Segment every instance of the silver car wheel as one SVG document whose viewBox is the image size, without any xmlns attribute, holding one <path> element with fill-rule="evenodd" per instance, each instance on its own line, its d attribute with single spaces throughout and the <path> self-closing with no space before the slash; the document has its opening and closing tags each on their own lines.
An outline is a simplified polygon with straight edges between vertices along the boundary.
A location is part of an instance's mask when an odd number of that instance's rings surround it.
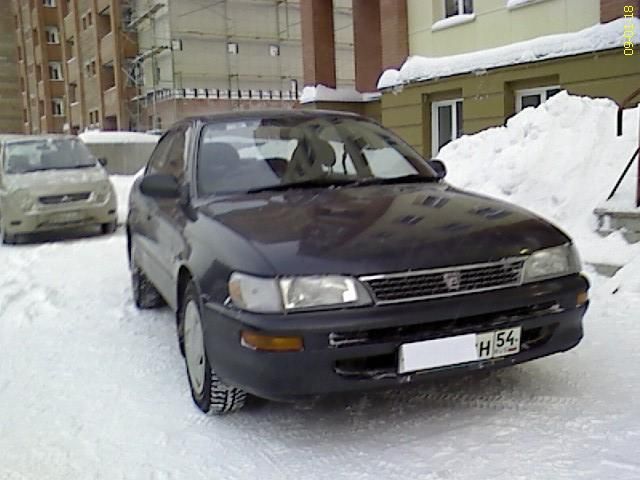
<svg viewBox="0 0 640 480">
<path fill-rule="evenodd" d="M 192 299 L 186 306 L 184 318 L 184 337 L 185 353 L 187 368 L 193 390 L 197 395 L 201 395 L 204 389 L 205 377 L 205 355 L 204 340 L 201 321 L 199 311 L 197 306 Z"/>
</svg>

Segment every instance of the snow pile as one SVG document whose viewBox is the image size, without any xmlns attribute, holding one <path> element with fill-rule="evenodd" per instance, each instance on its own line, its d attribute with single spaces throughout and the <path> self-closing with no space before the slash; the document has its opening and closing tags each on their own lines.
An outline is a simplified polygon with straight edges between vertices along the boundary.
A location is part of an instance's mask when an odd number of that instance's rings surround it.
<svg viewBox="0 0 640 480">
<path fill-rule="evenodd" d="M 513 9 L 530 4 L 537 3 L 538 3 L 545 0 L 508 0 L 507 3 L 507 9 Z"/>
<path fill-rule="evenodd" d="M 136 175 L 111 175 L 110 178 L 116 192 L 118 209 L 118 222 L 122 224 L 125 223 L 128 213 L 129 195 L 133 184 L 137 177 L 143 173 L 143 168 Z"/>
<path fill-rule="evenodd" d="M 455 186 L 507 200 L 529 209 L 559 225 L 574 238 L 583 257 L 588 262 L 624 265 L 640 252 L 640 244 L 629 246 L 618 231 L 604 239 L 595 233 L 596 221 L 593 211 L 607 196 L 638 143 L 638 108 L 627 112 L 623 137 L 616 137 L 616 120 L 617 106 L 611 100 L 572 96 L 561 92 L 537 108 L 528 108 L 508 120 L 506 127 L 498 127 L 486 130 L 472 136 L 465 136 L 445 146 L 437 157 L 446 162 L 449 172 L 448 180 Z"/>
<path fill-rule="evenodd" d="M 139 132 L 119 131 L 86 131 L 77 136 L 84 142 L 88 144 L 110 144 L 133 143 L 157 143 L 160 138 L 159 136 Z"/>
<path fill-rule="evenodd" d="M 318 85 L 316 86 L 306 86 L 303 90 L 300 99 L 301 104 L 324 101 L 325 102 L 367 102 L 379 98 L 380 94 L 378 93 L 361 93 L 352 88 L 343 88 L 335 89 L 327 87 L 323 85 Z"/>
<path fill-rule="evenodd" d="M 438 21 L 433 24 L 431 28 L 432 31 L 435 31 L 459 25 L 473 21 L 476 17 L 474 13 L 466 14 L 455 15 Z"/>
<path fill-rule="evenodd" d="M 626 39 L 623 35 L 625 31 L 625 26 L 633 25 L 636 31 L 640 31 L 640 19 L 621 18 L 612 22 L 587 28 L 578 32 L 545 36 L 500 47 L 468 53 L 436 58 L 416 56 L 411 56 L 399 70 L 391 69 L 384 72 L 378 82 L 378 89 L 390 88 L 411 82 L 431 79 L 510 65 L 519 64 L 622 47 Z"/>
</svg>

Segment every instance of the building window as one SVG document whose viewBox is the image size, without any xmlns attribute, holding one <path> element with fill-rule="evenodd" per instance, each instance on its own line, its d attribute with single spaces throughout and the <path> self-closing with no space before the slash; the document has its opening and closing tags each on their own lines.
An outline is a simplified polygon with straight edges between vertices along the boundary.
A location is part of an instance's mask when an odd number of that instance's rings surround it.
<svg viewBox="0 0 640 480">
<path fill-rule="evenodd" d="M 280 46 L 278 45 L 271 45 L 270 44 L 269 49 L 270 56 L 275 57 L 280 56 Z"/>
<path fill-rule="evenodd" d="M 445 17 L 447 18 L 458 15 L 467 14 L 473 14 L 473 0 L 445 0 Z"/>
<path fill-rule="evenodd" d="M 95 60 L 91 60 L 85 64 L 85 70 L 87 77 L 91 77 L 96 75 L 96 64 Z"/>
<path fill-rule="evenodd" d="M 49 62 L 49 76 L 50 80 L 63 80 L 63 77 L 62 66 L 60 62 Z"/>
<path fill-rule="evenodd" d="M 96 110 L 91 110 L 89 113 L 90 124 L 93 125 L 99 124 L 99 112 L 96 108 Z"/>
<path fill-rule="evenodd" d="M 59 44 L 60 42 L 60 35 L 58 27 L 54 26 L 47 26 L 45 29 L 45 34 L 46 40 L 48 44 Z"/>
<path fill-rule="evenodd" d="M 64 116 L 64 100 L 61 98 L 52 98 L 51 102 L 52 110 L 52 115 L 55 116 Z"/>
<path fill-rule="evenodd" d="M 56 7 L 56 1 L 54 0 L 43 0 L 42 2 L 44 7 Z"/>
<path fill-rule="evenodd" d="M 562 90 L 559 86 L 549 86 L 547 87 L 542 87 L 538 88 L 517 90 L 515 93 L 516 97 L 516 113 L 528 107 L 536 107 Z"/>
<path fill-rule="evenodd" d="M 77 84 L 75 83 L 70 83 L 68 87 L 69 101 L 72 105 L 73 104 L 77 102 Z"/>
<path fill-rule="evenodd" d="M 238 43 L 233 42 L 229 42 L 227 45 L 228 53 L 231 54 L 235 55 L 239 54 L 239 47 Z"/>
<path fill-rule="evenodd" d="M 434 158 L 441 148 L 453 140 L 460 137 L 462 133 L 463 105 L 462 98 L 453 100 L 432 102 L 432 154 Z"/>
</svg>

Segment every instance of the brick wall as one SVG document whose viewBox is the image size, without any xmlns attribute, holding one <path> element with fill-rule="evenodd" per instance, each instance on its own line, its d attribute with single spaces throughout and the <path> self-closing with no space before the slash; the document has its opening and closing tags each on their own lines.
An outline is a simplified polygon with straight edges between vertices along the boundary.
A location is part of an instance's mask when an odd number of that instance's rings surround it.
<svg viewBox="0 0 640 480">
<path fill-rule="evenodd" d="M 381 22 L 382 50 L 382 66 L 384 69 L 391 68 L 398 68 L 406 59 L 409 53 L 407 14 L 407 4 L 406 0 L 380 0 Z"/>
<path fill-rule="evenodd" d="M 334 27 L 333 6 L 332 0 L 301 0 L 301 18 L 303 49 L 304 85 L 313 85 L 322 84 L 335 89 L 336 83 L 336 73 Z"/>
<path fill-rule="evenodd" d="M 624 15 L 624 6 L 633 6 L 635 15 L 636 17 L 640 17 L 640 0 L 601 0 L 600 5 L 600 15 L 602 23 L 606 23 L 621 17 Z"/>
</svg>

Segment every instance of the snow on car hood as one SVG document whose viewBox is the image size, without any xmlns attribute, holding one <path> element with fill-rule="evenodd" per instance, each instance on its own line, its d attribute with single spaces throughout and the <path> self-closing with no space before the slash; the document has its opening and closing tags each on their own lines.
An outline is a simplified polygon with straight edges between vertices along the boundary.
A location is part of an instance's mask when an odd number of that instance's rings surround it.
<svg viewBox="0 0 640 480">
<path fill-rule="evenodd" d="M 40 171 L 20 174 L 6 175 L 5 182 L 7 189 L 11 191 L 20 189 L 43 188 L 47 188 L 62 186 L 76 186 L 84 184 L 95 184 L 107 180 L 108 176 L 105 170 L 98 167 L 93 168 L 65 169 Z"/>
</svg>

